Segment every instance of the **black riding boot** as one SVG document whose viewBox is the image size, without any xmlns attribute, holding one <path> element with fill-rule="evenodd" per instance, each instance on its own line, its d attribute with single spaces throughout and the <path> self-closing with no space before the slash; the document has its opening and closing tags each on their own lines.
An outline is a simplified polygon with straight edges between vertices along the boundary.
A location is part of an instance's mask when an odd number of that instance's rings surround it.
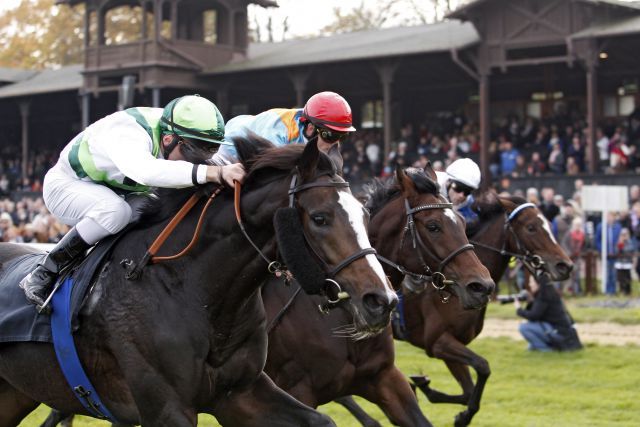
<svg viewBox="0 0 640 427">
<path fill-rule="evenodd" d="M 49 253 L 41 264 L 38 264 L 37 268 L 23 279 L 20 283 L 20 287 L 24 289 L 25 294 L 29 302 L 38 306 L 42 307 L 58 275 L 63 268 L 67 266 L 77 257 L 83 254 L 91 245 L 87 244 L 80 236 L 74 227 L 72 228 Z"/>
</svg>

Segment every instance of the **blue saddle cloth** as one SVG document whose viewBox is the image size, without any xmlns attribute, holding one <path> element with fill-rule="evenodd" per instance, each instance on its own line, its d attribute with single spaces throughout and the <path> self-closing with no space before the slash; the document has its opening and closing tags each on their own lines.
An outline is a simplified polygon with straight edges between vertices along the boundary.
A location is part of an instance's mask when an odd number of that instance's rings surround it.
<svg viewBox="0 0 640 427">
<path fill-rule="evenodd" d="M 50 315 L 39 315 L 34 305 L 28 303 L 23 291 L 19 286 L 19 282 L 41 262 L 45 255 L 41 253 L 23 255 L 3 265 L 3 272 L 0 276 L 0 343 L 7 342 L 52 342 Z M 122 234 L 118 234 L 104 239 L 76 266 L 68 270 L 68 274 L 59 280 L 63 280 L 70 276 L 73 280 L 74 285 L 71 295 L 71 308 L 73 329 L 78 330 L 78 315 L 90 287 L 94 274 L 103 261 L 110 253 L 115 243 Z"/>
</svg>

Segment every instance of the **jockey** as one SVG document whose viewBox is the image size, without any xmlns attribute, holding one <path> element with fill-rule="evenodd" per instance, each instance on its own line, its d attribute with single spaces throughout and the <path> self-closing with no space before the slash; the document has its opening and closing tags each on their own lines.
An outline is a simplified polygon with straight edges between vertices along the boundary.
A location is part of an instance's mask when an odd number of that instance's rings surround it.
<svg viewBox="0 0 640 427">
<path fill-rule="evenodd" d="M 448 166 L 445 172 L 437 172 L 438 182 L 440 184 L 441 192 L 453 205 L 455 210 L 463 216 L 468 224 L 475 222 L 478 217 L 477 213 L 470 209 L 475 199 L 471 193 L 479 188 L 481 179 L 481 173 L 477 164 L 472 160 L 468 158 L 463 158 L 455 161 Z"/>
<path fill-rule="evenodd" d="M 291 109 L 277 108 L 268 110 L 257 115 L 241 115 L 229 120 L 226 126 L 226 137 L 244 136 L 247 130 L 269 140 L 277 146 L 292 144 L 305 144 L 316 136 L 318 140 L 318 149 L 326 153 L 334 144 L 346 139 L 349 133 L 356 130 L 352 125 L 352 114 L 350 106 L 344 98 L 335 92 L 321 92 L 312 96 L 302 109 Z M 237 156 L 234 146 L 224 145 L 213 158 L 216 163 L 228 164 L 237 161 Z"/>
<path fill-rule="evenodd" d="M 48 171 L 44 179 L 43 196 L 47 208 L 62 222 L 73 227 L 48 254 L 35 270 L 24 278 L 20 284 L 30 302 L 39 306 L 43 305 L 59 272 L 101 239 L 119 232 L 131 221 L 133 211 L 122 195 L 131 192 L 146 192 L 150 187 L 181 188 L 211 182 L 230 185 L 244 178 L 245 172 L 240 163 L 218 166 L 202 164 L 221 146 L 232 144 L 224 139 L 225 128 L 223 119 L 217 107 L 210 101 L 197 95 L 189 95 L 172 100 L 164 109 L 143 107 L 132 108 L 114 113 L 92 124 L 77 136 L 64 148 L 56 165 Z"/>
</svg>

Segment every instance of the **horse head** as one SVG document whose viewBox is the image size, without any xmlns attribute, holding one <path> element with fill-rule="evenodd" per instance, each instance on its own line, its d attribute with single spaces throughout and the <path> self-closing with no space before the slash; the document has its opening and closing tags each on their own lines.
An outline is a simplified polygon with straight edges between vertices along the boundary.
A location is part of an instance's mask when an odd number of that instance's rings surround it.
<svg viewBox="0 0 640 427">
<path fill-rule="evenodd" d="M 548 273 L 552 280 L 564 280 L 568 279 L 573 268 L 573 263 L 555 239 L 548 221 L 537 207 L 531 203 L 526 203 L 524 199 L 513 197 L 499 197 L 499 202 L 507 215 L 505 227 L 510 232 L 507 236 L 507 245 L 512 252 L 523 255 L 523 261 L 529 270 L 537 275 L 543 272 Z"/>
<path fill-rule="evenodd" d="M 291 153 L 296 154 L 287 182 L 289 191 L 284 200 L 287 204 L 277 210 L 274 220 L 279 251 L 288 269 L 307 293 L 324 295 L 328 301 L 324 305 L 325 310 L 339 305 L 346 308 L 353 316 L 353 337 L 363 338 L 382 331 L 388 324 L 391 312 L 397 303 L 397 299 L 372 248 L 367 235 L 368 213 L 351 193 L 349 186 L 338 173 L 337 159 L 333 159 L 318 150 L 316 143 L 312 141 L 303 147 L 295 146 L 276 148 L 269 156 L 273 158 L 277 156 L 282 164 Z M 268 163 L 263 157 L 252 165 L 248 179 Z"/>
<path fill-rule="evenodd" d="M 442 299 L 446 301 L 451 294 L 456 294 L 465 309 L 476 309 L 485 306 L 495 286 L 487 270 L 479 261 L 465 235 L 465 223 L 463 218 L 453 210 L 452 205 L 440 194 L 435 173 L 429 163 L 424 170 L 413 168 L 404 170 L 398 169 L 392 186 L 387 189 L 387 200 L 377 209 L 371 205 L 375 213 L 371 225 L 372 239 L 381 253 L 390 255 L 401 263 L 406 279 L 426 282 L 441 293 Z"/>
</svg>

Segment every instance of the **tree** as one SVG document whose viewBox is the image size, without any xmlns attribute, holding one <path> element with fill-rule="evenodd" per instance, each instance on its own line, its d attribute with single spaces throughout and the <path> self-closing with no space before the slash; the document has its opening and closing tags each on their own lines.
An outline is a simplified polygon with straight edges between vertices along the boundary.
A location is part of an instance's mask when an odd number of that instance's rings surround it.
<svg viewBox="0 0 640 427">
<path fill-rule="evenodd" d="M 55 0 L 22 0 L 18 6 L 0 15 L 0 66 L 15 68 L 37 69 L 57 67 L 82 62 L 84 45 L 84 4 L 72 8 L 67 5 L 55 5 Z M 143 17 L 142 8 L 124 6 L 109 10 L 106 19 L 105 44 L 117 44 L 126 43 L 140 38 L 141 21 Z M 93 12 L 90 29 L 93 44 L 96 40 L 97 24 Z M 147 13 L 148 28 L 152 28 L 153 18 Z"/>
<path fill-rule="evenodd" d="M 22 0 L 19 5 L 0 16 L 0 65 L 6 67 L 36 69 L 64 65 L 81 62 L 83 45 L 82 38 L 83 7 L 72 8 L 64 6 L 54 6 L 54 0 Z"/>
</svg>

